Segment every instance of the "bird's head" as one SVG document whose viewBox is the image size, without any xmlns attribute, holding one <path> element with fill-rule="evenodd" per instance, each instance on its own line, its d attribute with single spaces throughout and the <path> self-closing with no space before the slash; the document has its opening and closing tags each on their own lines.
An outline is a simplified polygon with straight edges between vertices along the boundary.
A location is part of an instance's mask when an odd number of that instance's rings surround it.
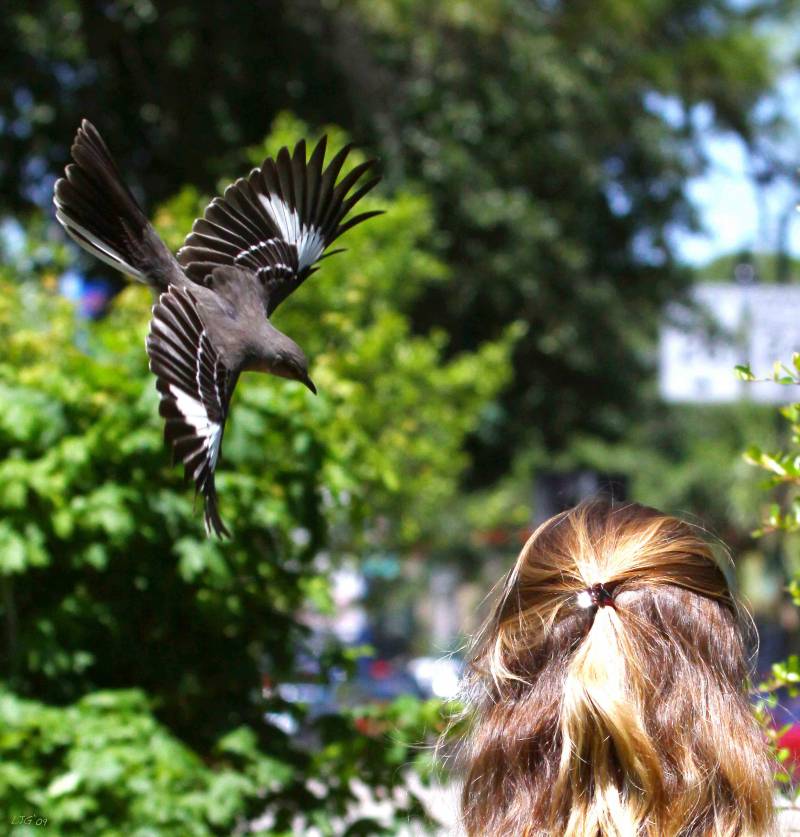
<svg viewBox="0 0 800 837">
<path fill-rule="evenodd" d="M 313 393 L 317 393 L 316 388 L 308 373 L 308 361 L 302 349 L 292 340 L 284 335 L 280 335 L 280 339 L 274 341 L 271 347 L 270 356 L 265 359 L 264 365 L 260 366 L 261 370 L 282 377 L 301 382 Z"/>
</svg>

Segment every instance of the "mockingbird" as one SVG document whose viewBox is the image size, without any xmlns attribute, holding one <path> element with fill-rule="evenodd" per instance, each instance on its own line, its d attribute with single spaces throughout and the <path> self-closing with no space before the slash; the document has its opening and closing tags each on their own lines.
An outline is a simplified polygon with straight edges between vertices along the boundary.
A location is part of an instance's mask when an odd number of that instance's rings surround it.
<svg viewBox="0 0 800 837">
<path fill-rule="evenodd" d="M 122 178 L 103 140 L 92 124 L 83 120 L 71 149 L 73 162 L 55 185 L 56 218 L 80 246 L 111 266 L 149 285 L 158 295 L 145 345 L 161 398 L 159 412 L 165 420 L 165 439 L 204 499 L 205 528 L 219 537 L 229 534 L 219 514 L 214 478 L 231 397 L 240 374 L 246 370 L 264 372 L 299 381 L 316 393 L 308 372 L 308 361 L 299 346 L 268 321 L 275 308 L 314 272 L 327 247 L 348 229 L 379 212 L 365 212 L 345 220 L 352 207 L 380 181 L 374 174 L 374 159 L 359 164 L 339 180 L 339 175 L 351 146 L 344 146 L 324 168 L 326 137 L 321 139 L 307 159 L 305 141 L 298 142 L 292 154 L 285 147 L 211 201 L 175 257 L 152 227 Z"/>
</svg>

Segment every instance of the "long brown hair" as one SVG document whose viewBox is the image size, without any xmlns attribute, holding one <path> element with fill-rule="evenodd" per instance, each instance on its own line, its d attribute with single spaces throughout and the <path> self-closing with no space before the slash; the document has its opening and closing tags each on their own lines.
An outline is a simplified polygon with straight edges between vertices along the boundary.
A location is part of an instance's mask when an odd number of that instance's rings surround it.
<svg viewBox="0 0 800 837">
<path fill-rule="evenodd" d="M 505 580 L 498 603 L 474 644 L 465 681 L 471 724 L 463 742 L 466 772 L 462 795 L 462 820 L 470 837 L 505 837 L 509 835 L 572 837 L 762 837 L 773 832 L 772 767 L 766 742 L 751 712 L 747 695 L 750 632 L 710 547 L 687 523 L 637 504 L 617 506 L 594 500 L 549 519 L 532 534 Z"/>
</svg>

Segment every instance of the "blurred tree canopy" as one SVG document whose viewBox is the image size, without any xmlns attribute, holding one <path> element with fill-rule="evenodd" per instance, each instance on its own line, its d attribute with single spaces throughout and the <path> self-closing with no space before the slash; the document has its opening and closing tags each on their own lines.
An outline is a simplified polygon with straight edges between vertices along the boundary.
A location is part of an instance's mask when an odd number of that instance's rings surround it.
<svg viewBox="0 0 800 837">
<path fill-rule="evenodd" d="M 5 211 L 46 202 L 80 116 L 92 117 L 151 201 L 161 201 L 189 182 L 208 192 L 220 173 L 234 171 L 238 149 L 262 138 L 276 113 L 287 108 L 316 126 L 333 120 L 379 151 L 392 189 L 416 179 L 431 196 L 437 252 L 449 267 L 448 280 L 428 287 L 412 310 L 413 329 L 425 333 L 432 325 L 448 332 L 450 353 L 474 348 L 520 318 L 531 326 L 515 348 L 513 378 L 500 403 L 485 413 L 472 442 L 472 484 L 486 485 L 508 470 L 512 453 L 528 446 L 564 447 L 576 431 L 612 440 L 622 437 L 641 394 L 659 307 L 690 281 L 675 259 L 670 231 L 697 223 L 683 190 L 686 178 L 705 166 L 691 109 L 704 104 L 718 126 L 752 142 L 760 130 L 753 108 L 774 79 L 762 21 L 785 13 L 788 4 L 771 2 L 596 0 L 589 2 L 366 0 L 265 0 L 257 3 L 130 0 L 9 0 L 0 24 L 0 193 Z"/>
<path fill-rule="evenodd" d="M 696 268 L 694 272 L 696 281 L 718 282 L 729 281 L 756 281 L 760 283 L 775 283 L 797 281 L 800 276 L 800 260 L 781 252 L 738 251 L 718 256 L 706 264 Z"/>
<path fill-rule="evenodd" d="M 407 311 L 427 283 L 446 280 L 446 270 L 429 248 L 430 202 L 422 193 L 404 190 L 367 199 L 388 213 L 347 234 L 348 254 L 330 260 L 281 313 L 281 322 L 309 351 L 320 396 L 268 376 L 246 375 L 234 396 L 218 479 L 222 507 L 235 533 L 231 542 L 208 541 L 178 468 L 169 467 L 154 383 L 143 347 L 152 300 L 146 288 L 133 284 L 118 296 L 108 315 L 93 324 L 76 320 L 72 306 L 51 291 L 65 248 L 50 248 L 50 266 L 31 273 L 26 256 L 0 269 L 0 402 L 0 615 L 4 685 L 15 693 L 0 699 L 6 733 L 0 732 L 0 797 L 3 809 L 53 811 L 62 833 L 104 834 L 102 814 L 125 835 L 148 824 L 143 795 L 166 795 L 198 828 L 194 831 L 169 818 L 157 834 L 229 833 L 238 817 L 270 810 L 288 823 L 292 816 L 340 817 L 351 800 L 349 777 L 388 789 L 403 782 L 402 771 L 436 711 L 410 704 L 393 716 L 391 739 L 359 734 L 345 713 L 324 718 L 318 731 L 323 749 L 315 756 L 297 750 L 291 737 L 263 721 L 264 711 L 301 713 L 275 695 L 265 702 L 258 698 L 262 673 L 273 683 L 294 682 L 306 661 L 345 668 L 348 662 L 335 646 L 312 645 L 301 611 L 329 609 L 327 576 L 339 557 L 360 552 L 376 533 L 396 545 L 418 542 L 435 530 L 436 511 L 455 492 L 466 461 L 462 442 L 508 377 L 515 329 L 477 350 L 444 358 L 445 334 L 413 335 Z M 157 212 L 157 223 L 168 240 L 186 230 L 206 199 L 186 189 Z M 284 115 L 266 146 L 274 152 L 285 139 L 308 133 L 307 127 Z M 42 244 L 30 233 L 39 265 L 46 262 Z M 228 787 L 231 799 L 215 808 L 203 795 L 224 797 Z M 420 812 L 412 799 L 396 813 L 401 817 Z M 326 784 L 314 797 L 305 785 L 315 777 Z M 185 768 L 163 773 L 172 752 Z M 336 145 L 346 139 L 337 129 L 328 129 Z"/>
</svg>

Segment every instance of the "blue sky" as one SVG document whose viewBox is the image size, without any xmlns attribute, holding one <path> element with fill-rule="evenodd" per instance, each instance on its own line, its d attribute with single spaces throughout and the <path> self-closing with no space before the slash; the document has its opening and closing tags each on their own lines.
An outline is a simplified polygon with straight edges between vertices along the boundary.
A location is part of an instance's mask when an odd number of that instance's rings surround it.
<svg viewBox="0 0 800 837">
<path fill-rule="evenodd" d="M 698 209 L 706 232 L 702 235 L 676 234 L 672 236 L 681 257 L 690 264 L 701 265 L 720 255 L 740 249 L 773 250 L 778 246 L 779 218 L 789 209 L 791 213 L 787 239 L 790 252 L 800 257 L 800 213 L 791 208 L 800 201 L 800 177 L 791 182 L 787 178 L 763 189 L 760 196 L 754 184 L 747 151 L 743 143 L 731 135 L 720 134 L 711 130 L 711 115 L 707 108 L 696 108 L 692 117 L 707 137 L 704 143 L 709 165 L 706 175 L 692 180 L 687 186 L 689 196 Z M 776 146 L 781 159 L 787 161 L 792 168 L 800 169 L 800 73 L 786 72 L 773 95 L 761 105 L 759 113 L 764 120 L 778 114 L 788 122 L 788 128 Z M 663 101 L 654 105 L 663 113 L 670 110 L 670 103 Z M 789 33 L 783 51 L 788 52 L 795 37 Z"/>
<path fill-rule="evenodd" d="M 710 166 L 706 175 L 691 181 L 687 187 L 689 196 L 698 209 L 705 230 L 704 234 L 674 234 L 680 257 L 690 264 L 701 265 L 720 255 L 741 249 L 772 250 L 776 248 L 778 239 L 778 220 L 787 207 L 800 200 L 800 194 L 787 183 L 769 187 L 764 190 L 762 211 L 765 217 L 761 217 L 757 192 L 749 173 L 746 150 L 740 140 L 726 136 L 709 138 L 706 143 Z M 789 226 L 788 237 L 789 250 L 792 254 L 800 256 L 800 217 L 795 210 Z"/>
</svg>

